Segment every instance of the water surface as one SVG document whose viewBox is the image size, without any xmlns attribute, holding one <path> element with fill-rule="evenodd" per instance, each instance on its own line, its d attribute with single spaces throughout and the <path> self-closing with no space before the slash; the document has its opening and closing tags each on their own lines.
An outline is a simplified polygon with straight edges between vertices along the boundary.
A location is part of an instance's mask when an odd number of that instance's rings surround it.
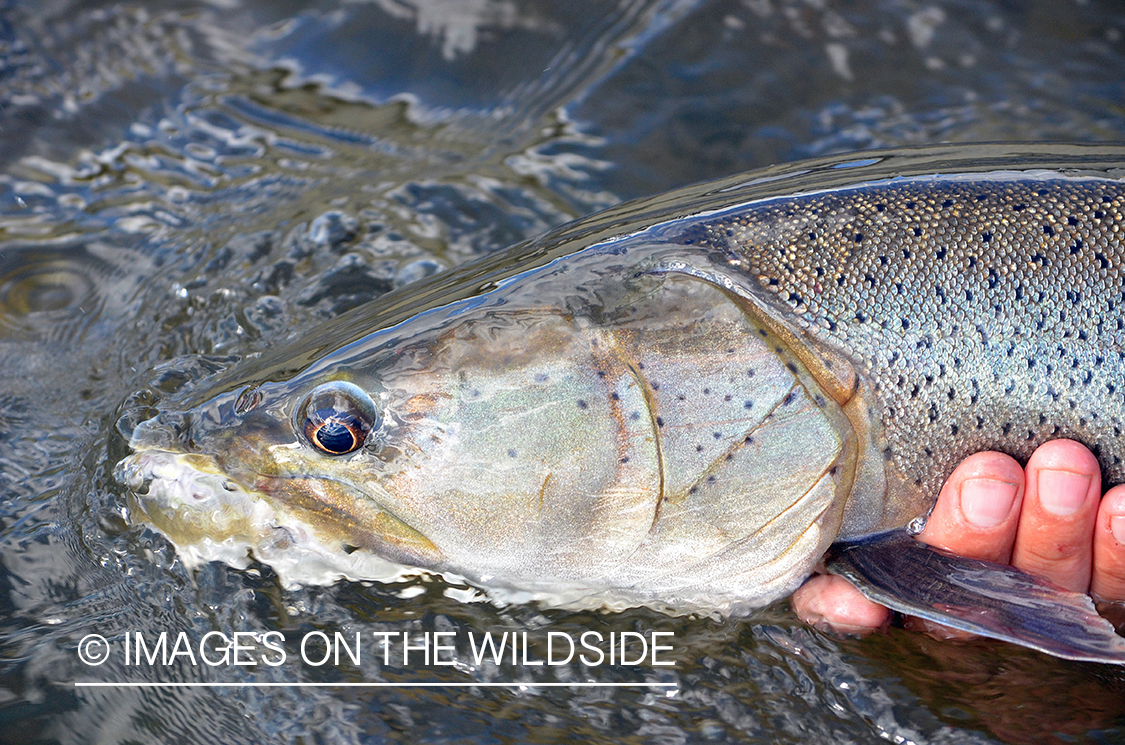
<svg viewBox="0 0 1125 745">
<path fill-rule="evenodd" d="M 126 500 L 109 475 L 124 447 L 114 427 L 122 411 L 138 416 L 161 397 L 390 290 L 632 197 L 806 156 L 936 142 L 1125 140 L 1125 11 L 1110 1 L 1014 3 L 802 0 L 570 2 L 447 0 L 151 2 L 142 6 L 57 0 L 0 7 L 0 692 L 0 742 L 759 742 L 1109 742 L 1125 740 L 1125 687 L 1120 671 L 1063 662 L 991 642 L 947 644 L 897 629 L 862 640 L 840 639 L 806 628 L 780 603 L 750 621 L 672 618 L 648 610 L 580 613 L 484 603 L 473 591 L 430 578 L 285 589 L 265 567 L 185 569 L 162 536 L 129 520 Z M 120 645 L 128 634 L 272 631 L 296 642 L 308 633 L 455 632 L 458 666 L 384 664 L 377 654 L 339 665 L 303 665 L 293 644 L 282 666 L 125 665 L 119 654 L 95 669 L 78 661 L 78 642 L 94 632 Z M 581 633 L 673 631 L 676 667 L 471 665 L 470 632 Z M 663 682 L 670 688 L 305 688 L 75 689 L 74 680 L 211 682 L 508 681 Z"/>
</svg>

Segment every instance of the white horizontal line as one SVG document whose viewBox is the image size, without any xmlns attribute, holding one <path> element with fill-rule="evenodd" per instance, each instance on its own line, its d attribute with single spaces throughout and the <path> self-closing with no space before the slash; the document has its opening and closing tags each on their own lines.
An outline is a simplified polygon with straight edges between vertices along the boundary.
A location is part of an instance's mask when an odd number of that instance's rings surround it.
<svg viewBox="0 0 1125 745">
<path fill-rule="evenodd" d="M 352 687 L 387 688 L 454 687 L 491 687 L 514 688 L 570 687 L 606 687 L 637 688 L 652 687 L 679 688 L 679 683 L 644 682 L 640 683 L 614 682 L 407 682 L 401 683 L 385 682 L 173 682 L 75 682 L 74 687 L 129 688 L 188 688 L 192 687 L 217 688 L 249 687 L 256 688 L 279 687 Z"/>
</svg>

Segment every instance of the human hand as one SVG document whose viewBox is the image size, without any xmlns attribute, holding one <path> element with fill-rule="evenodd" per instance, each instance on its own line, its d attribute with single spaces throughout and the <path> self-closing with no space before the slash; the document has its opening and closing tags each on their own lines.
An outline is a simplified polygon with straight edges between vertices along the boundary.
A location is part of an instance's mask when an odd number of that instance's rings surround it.
<svg viewBox="0 0 1125 745">
<path fill-rule="evenodd" d="M 944 485 L 933 512 L 918 540 L 964 556 L 1012 565 L 1068 589 L 1090 593 L 1103 600 L 1125 600 L 1125 485 L 1113 487 L 1102 497 L 1100 469 L 1097 460 L 1085 446 L 1070 440 L 1054 440 L 1037 448 L 1024 470 L 1012 457 L 996 452 L 977 453 L 961 463 Z M 817 574 L 791 596 L 794 609 L 804 621 L 845 633 L 865 633 L 887 624 L 891 611 L 867 599 L 843 577 Z M 942 628 L 936 632 L 953 638 L 965 633 Z M 933 624 L 923 623 L 928 630 L 938 630 Z"/>
</svg>

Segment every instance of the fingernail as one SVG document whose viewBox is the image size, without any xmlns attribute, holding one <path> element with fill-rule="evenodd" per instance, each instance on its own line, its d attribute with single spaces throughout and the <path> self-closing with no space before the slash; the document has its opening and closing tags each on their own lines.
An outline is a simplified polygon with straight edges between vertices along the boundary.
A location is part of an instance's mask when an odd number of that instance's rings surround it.
<svg viewBox="0 0 1125 745">
<path fill-rule="evenodd" d="M 966 480 L 961 484 L 960 493 L 961 510 L 967 520 L 974 525 L 981 528 L 991 528 L 1003 522 L 1010 514 L 1018 489 L 1017 484 L 999 480 L 979 478 Z"/>
<path fill-rule="evenodd" d="M 1125 545 L 1125 516 L 1114 516 L 1110 518 L 1110 525 L 1112 533 L 1116 541 L 1120 544 Z"/>
<path fill-rule="evenodd" d="M 1085 504 L 1091 478 L 1087 475 L 1064 471 L 1044 469 L 1039 472 L 1038 481 L 1038 497 L 1043 508 L 1052 514 L 1063 517 L 1073 515 Z"/>
</svg>

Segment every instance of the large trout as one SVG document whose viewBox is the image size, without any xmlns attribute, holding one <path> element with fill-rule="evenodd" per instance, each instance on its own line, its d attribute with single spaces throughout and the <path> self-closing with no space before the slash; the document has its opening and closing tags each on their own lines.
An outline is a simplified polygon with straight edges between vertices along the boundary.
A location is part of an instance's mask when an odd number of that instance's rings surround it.
<svg viewBox="0 0 1125 745">
<path fill-rule="evenodd" d="M 187 560 L 264 561 L 290 582 L 380 576 L 389 563 L 458 575 L 484 588 L 571 605 L 651 605 L 675 611 L 742 613 L 790 593 L 837 542 L 828 564 L 884 603 L 947 623 L 1071 657 L 1123 661 L 1125 647 L 1087 602 L 1009 569 L 947 557 L 904 537 L 909 524 L 927 514 L 946 475 L 969 452 L 991 447 L 1023 458 L 1047 438 L 1072 437 L 1093 447 L 1110 482 L 1124 478 L 1125 376 L 1125 183 L 1118 177 L 1125 150 L 1109 148 L 993 149 L 885 153 L 861 162 L 836 159 L 755 174 L 628 205 L 361 308 L 291 346 L 230 370 L 202 394 L 198 387 L 126 433 L 135 452 L 118 466 L 117 477 L 133 489 L 136 514 L 170 536 Z"/>
</svg>

